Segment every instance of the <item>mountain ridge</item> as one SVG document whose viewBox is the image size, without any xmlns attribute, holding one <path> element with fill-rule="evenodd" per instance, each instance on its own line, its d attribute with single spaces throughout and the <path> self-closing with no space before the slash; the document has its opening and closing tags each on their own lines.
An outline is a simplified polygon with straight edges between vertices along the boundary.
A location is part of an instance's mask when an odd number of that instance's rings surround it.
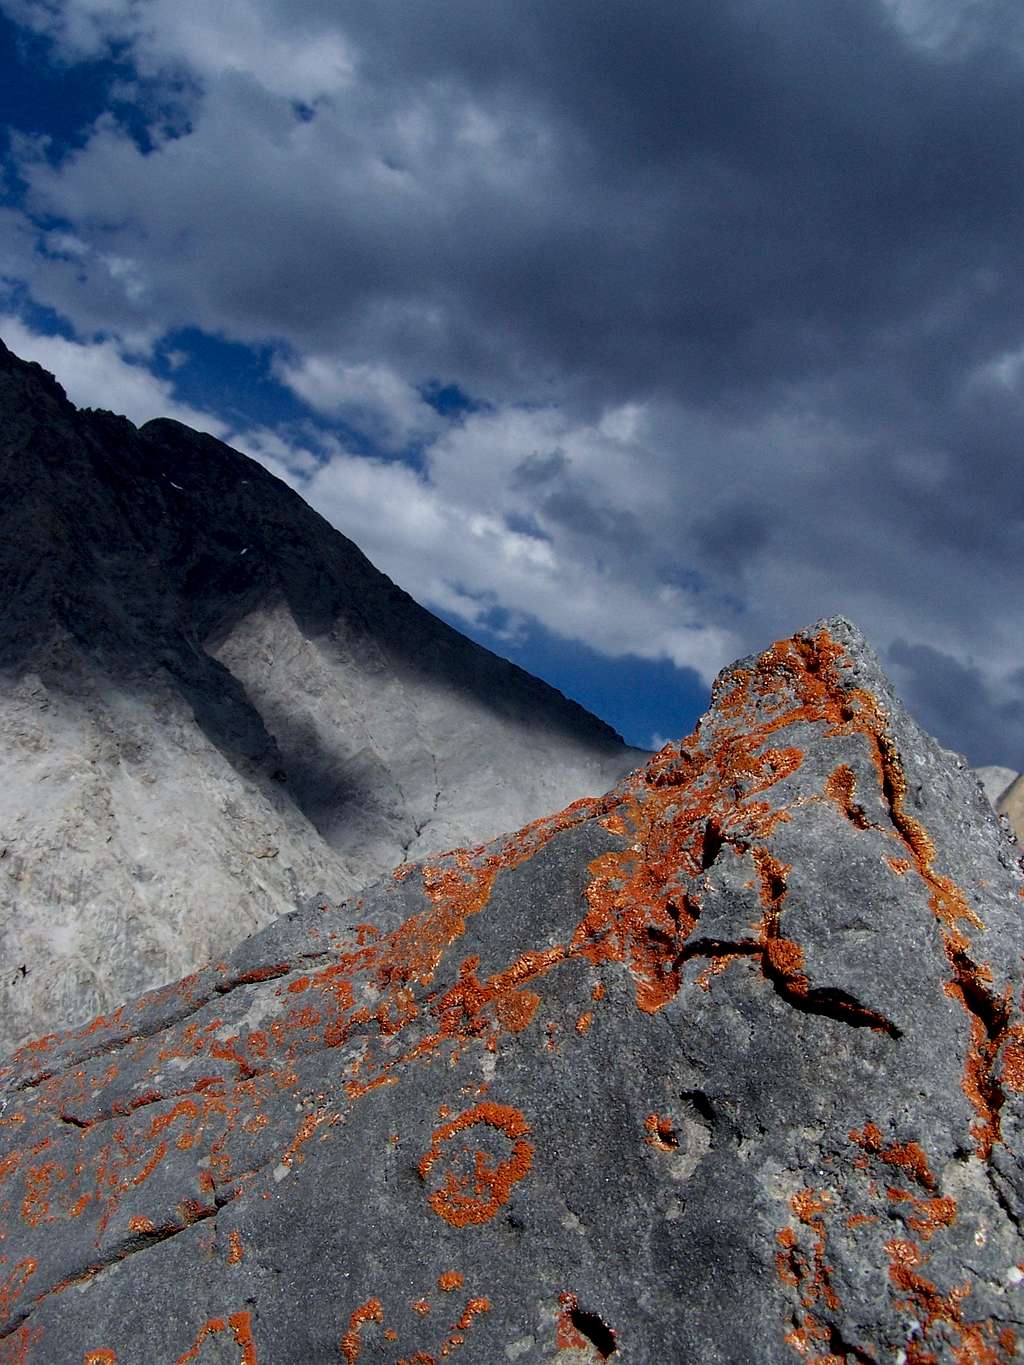
<svg viewBox="0 0 1024 1365">
<path fill-rule="evenodd" d="M 287 486 L 242 453 L 166 418 L 139 427 L 102 409 L 77 410 L 43 368 L 21 361 L 0 343 L 0 737 L 7 743 L 6 788 L 0 795 L 0 982 L 6 1043 L 111 1007 L 133 990 L 181 975 L 310 894 L 349 892 L 409 857 L 495 835 L 576 797 L 602 790 L 644 756 L 571 700 L 432 617 Z"/>
</svg>

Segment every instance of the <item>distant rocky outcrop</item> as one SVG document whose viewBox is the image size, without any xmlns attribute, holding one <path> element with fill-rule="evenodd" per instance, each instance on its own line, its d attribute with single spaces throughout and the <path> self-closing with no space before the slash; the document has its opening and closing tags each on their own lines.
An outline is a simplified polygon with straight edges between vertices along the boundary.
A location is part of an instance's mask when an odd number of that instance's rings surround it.
<svg viewBox="0 0 1024 1365">
<path fill-rule="evenodd" d="M 228 446 L 167 420 L 140 429 L 108 412 L 75 410 L 52 377 L 0 346 L 0 891 L 0 1046 L 76 1021 L 194 968 L 321 889 L 344 895 L 406 859 L 507 831 L 579 796 L 602 791 L 647 755 L 627 748 L 607 726 L 550 687 L 475 645 L 424 611 L 279 480 Z"/>
<path fill-rule="evenodd" d="M 602 798 L 583 801 L 491 844 L 403 867 L 356 899 L 289 914 L 204 971 L 76 1031 L 26 1046 L 0 1073 L 0 1359 L 34 1365 L 242 1360 L 247 1365 L 331 1362 L 622 1362 L 996 1365 L 1021 1359 L 1024 1340 L 1024 1020 L 1021 1013 L 1024 871 L 972 772 L 913 724 L 856 629 L 833 618 L 723 672 L 699 728 Z"/>
<path fill-rule="evenodd" d="M 997 805 L 998 801 L 1019 776 L 1016 771 L 1008 767 L 991 765 L 976 768 L 974 771 L 981 782 L 986 795 L 993 806 Z"/>
<path fill-rule="evenodd" d="M 981 782 L 987 796 L 997 813 L 1004 816 L 1018 839 L 1024 840 L 1024 777 L 1007 767 L 992 766 L 975 769 L 976 775 Z"/>
</svg>

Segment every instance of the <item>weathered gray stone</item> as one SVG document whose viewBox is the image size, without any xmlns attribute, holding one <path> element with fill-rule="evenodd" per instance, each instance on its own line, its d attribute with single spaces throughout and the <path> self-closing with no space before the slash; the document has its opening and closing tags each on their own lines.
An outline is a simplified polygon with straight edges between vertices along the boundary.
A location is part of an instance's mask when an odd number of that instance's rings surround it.
<svg viewBox="0 0 1024 1365">
<path fill-rule="evenodd" d="M 23 1048 L 0 1074 L 6 1097 L 0 1125 L 0 1358 L 36 1365 L 173 1362 L 544 1362 L 892 1362 L 991 1365 L 1021 1359 L 1024 1324 L 1024 1022 L 1020 1013 L 1024 870 L 974 777 L 909 719 L 855 628 L 836 618 L 725 671 L 699 729 L 610 792 L 489 845 L 404 868 L 349 902 L 308 904 L 194 978 L 136 1001 L 86 1029 Z"/>
<path fill-rule="evenodd" d="M 0 1051 L 30 1036 L 112 1009 L 123 998 L 188 972 L 321 887 L 352 892 L 406 858 L 500 834 L 584 794 L 603 791 L 646 755 L 625 747 L 608 727 L 546 685 L 468 641 L 417 606 L 289 489 L 254 462 L 207 436 L 163 420 L 137 428 L 107 412 L 76 412 L 52 378 L 0 345 L 0 903 Z"/>
</svg>

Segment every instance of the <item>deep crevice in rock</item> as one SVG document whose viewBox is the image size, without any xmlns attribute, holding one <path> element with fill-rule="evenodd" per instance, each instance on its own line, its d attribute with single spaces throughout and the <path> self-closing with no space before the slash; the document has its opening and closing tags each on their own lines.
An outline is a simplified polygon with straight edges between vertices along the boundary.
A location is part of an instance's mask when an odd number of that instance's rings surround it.
<svg viewBox="0 0 1024 1365">
<path fill-rule="evenodd" d="M 601 1359 L 608 1359 L 618 1350 L 614 1332 L 604 1322 L 599 1315 L 581 1308 L 577 1303 L 569 1307 L 569 1319 L 573 1327 L 594 1346 Z"/>
</svg>

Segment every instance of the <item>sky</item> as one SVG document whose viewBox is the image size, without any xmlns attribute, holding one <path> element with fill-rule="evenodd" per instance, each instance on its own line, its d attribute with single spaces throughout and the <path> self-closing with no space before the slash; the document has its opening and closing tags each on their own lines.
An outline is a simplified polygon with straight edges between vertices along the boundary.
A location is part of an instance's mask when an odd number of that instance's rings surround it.
<svg viewBox="0 0 1024 1365">
<path fill-rule="evenodd" d="M 55 373 L 75 402 L 145 419 L 169 415 L 231 442 L 286 480 L 399 584 L 452 624 L 576 697 L 644 748 L 689 731 L 717 669 L 827 615 L 848 614 L 866 632 L 920 723 L 973 763 L 1024 768 L 1024 479 L 1024 9 L 1014 0 L 461 0 L 0 0 L 0 338 Z"/>
</svg>

